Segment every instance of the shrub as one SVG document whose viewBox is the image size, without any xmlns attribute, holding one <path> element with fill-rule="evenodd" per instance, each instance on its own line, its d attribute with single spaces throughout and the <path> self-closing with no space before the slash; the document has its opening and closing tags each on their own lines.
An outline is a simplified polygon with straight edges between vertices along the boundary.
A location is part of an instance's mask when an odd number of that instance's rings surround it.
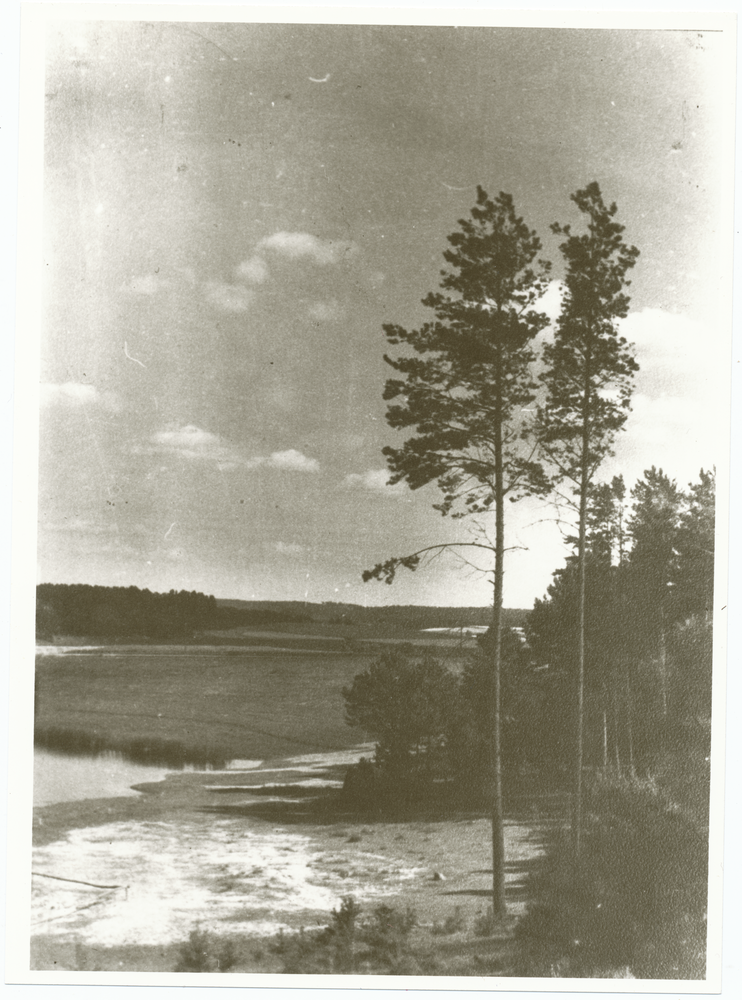
<svg viewBox="0 0 742 1000">
<path fill-rule="evenodd" d="M 343 689 L 346 706 L 346 720 L 351 725 L 360 727 L 376 740 L 375 762 L 396 788 L 423 784 L 447 772 L 447 740 L 454 718 L 459 695 L 457 678 L 436 660 L 426 656 L 422 659 L 410 659 L 395 650 L 384 654 L 354 678 L 352 685 Z"/>
<path fill-rule="evenodd" d="M 474 922 L 474 936 L 479 937 L 490 937 L 494 935 L 497 924 L 494 915 L 493 907 L 489 907 L 485 913 L 478 916 Z"/>
<path fill-rule="evenodd" d="M 330 924 L 321 930 L 292 936 L 280 934 L 272 949 L 283 956 L 283 972 L 296 974 L 319 973 L 339 973 L 394 974 L 399 975 L 418 974 L 421 970 L 409 943 L 409 935 L 417 922 L 415 913 L 411 910 L 400 911 L 385 905 L 378 906 L 364 922 L 360 921 L 361 909 L 352 897 L 345 897 L 338 909 L 332 911 Z"/>
<path fill-rule="evenodd" d="M 346 771 L 342 792 L 343 797 L 349 804 L 360 807 L 369 807 L 383 797 L 384 792 L 383 788 L 384 782 L 379 768 L 366 758 L 362 758 L 359 762 L 349 767 Z"/>
<path fill-rule="evenodd" d="M 617 968 L 641 978 L 702 979 L 705 971 L 705 916 L 707 889 L 707 837 L 704 831 L 663 796 L 655 785 L 604 777 L 595 779 L 586 790 L 583 848 L 578 867 L 574 870 L 566 844 L 556 852 L 555 862 L 537 894 L 537 899 L 518 926 L 517 935 L 524 950 L 523 975 L 548 975 L 554 967 L 567 976 L 604 976 Z"/>
<path fill-rule="evenodd" d="M 454 913 L 441 922 L 434 922 L 431 933 L 435 936 L 443 936 L 458 933 L 466 929 L 466 922 L 462 916 L 460 907 L 455 907 Z"/>
<path fill-rule="evenodd" d="M 369 922 L 362 928 L 361 939 L 368 949 L 366 958 L 375 966 L 380 966 L 390 974 L 411 974 L 401 969 L 408 966 L 410 957 L 408 941 L 410 933 L 417 922 L 416 913 L 409 907 L 403 912 L 383 904 L 375 909 Z"/>
<path fill-rule="evenodd" d="M 334 965 L 337 972 L 352 972 L 355 964 L 354 950 L 356 927 L 356 920 L 361 911 L 358 905 L 352 896 L 343 898 L 340 908 L 332 911 L 333 925 Z"/>
<path fill-rule="evenodd" d="M 233 942 L 228 940 L 224 941 L 215 940 L 208 932 L 200 927 L 196 927 L 191 931 L 188 941 L 181 945 L 179 951 L 179 958 L 175 968 L 175 972 L 192 972 L 199 973 L 219 971 L 226 972 L 233 968 L 238 959 L 237 951 Z"/>
</svg>

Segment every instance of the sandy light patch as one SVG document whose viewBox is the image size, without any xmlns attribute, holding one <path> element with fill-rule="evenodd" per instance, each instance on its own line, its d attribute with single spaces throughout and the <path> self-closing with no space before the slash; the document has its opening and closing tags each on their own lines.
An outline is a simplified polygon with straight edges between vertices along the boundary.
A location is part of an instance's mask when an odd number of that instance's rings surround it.
<svg viewBox="0 0 742 1000">
<path fill-rule="evenodd" d="M 317 923 L 349 893 L 361 901 L 396 893 L 400 885 L 428 875 L 427 869 L 374 853 L 348 849 L 328 852 L 309 835 L 262 825 L 256 827 L 242 819 L 213 820 L 196 818 L 174 822 L 121 822 L 70 831 L 65 838 L 34 850 L 33 921 L 35 933 L 75 938 L 88 944 L 109 945 L 143 942 L 165 944 L 185 939 L 196 924 L 224 933 L 272 934 L 282 928 Z M 58 878 L 79 879 L 104 888 L 62 881 Z"/>
</svg>

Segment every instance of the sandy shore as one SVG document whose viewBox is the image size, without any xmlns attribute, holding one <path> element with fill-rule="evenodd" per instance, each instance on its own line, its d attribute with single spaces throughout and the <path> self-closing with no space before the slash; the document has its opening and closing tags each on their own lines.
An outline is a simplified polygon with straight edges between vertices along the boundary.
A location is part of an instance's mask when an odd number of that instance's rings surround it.
<svg viewBox="0 0 742 1000">
<path fill-rule="evenodd" d="M 455 915 L 469 927 L 488 906 L 491 874 L 489 822 L 484 818 L 472 816 L 394 820 L 322 812 L 316 805 L 325 788 L 341 783 L 348 753 L 340 764 L 329 755 L 315 755 L 243 771 L 171 773 L 165 781 L 142 787 L 140 798 L 99 799 L 53 805 L 34 810 L 33 963 L 35 968 L 172 969 L 175 951 L 197 925 L 222 938 L 259 941 L 279 932 L 323 925 L 342 898 L 351 895 L 366 909 L 382 902 L 414 908 L 423 927 Z M 511 914 L 516 917 L 524 906 L 523 881 L 528 867 L 538 863 L 543 852 L 538 824 L 511 821 L 506 826 L 507 884 Z M 256 969 L 253 955 L 252 971 L 273 971 L 265 954 Z"/>
</svg>

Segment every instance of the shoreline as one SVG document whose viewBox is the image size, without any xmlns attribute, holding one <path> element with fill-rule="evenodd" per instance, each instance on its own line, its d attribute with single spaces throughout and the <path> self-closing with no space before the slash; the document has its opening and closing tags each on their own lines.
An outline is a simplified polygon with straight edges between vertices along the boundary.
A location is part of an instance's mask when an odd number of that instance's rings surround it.
<svg viewBox="0 0 742 1000">
<path fill-rule="evenodd" d="M 325 924 L 344 897 L 353 896 L 367 914 L 382 903 L 415 910 L 423 936 L 437 923 L 455 918 L 470 927 L 486 912 L 491 867 L 489 819 L 473 814 L 386 816 L 357 814 L 341 808 L 329 789 L 315 786 L 322 763 L 285 759 L 247 771 L 169 773 L 165 780 L 141 786 L 141 796 L 88 799 L 34 808 L 33 834 L 35 914 L 32 948 L 35 969 L 94 967 L 103 970 L 173 971 L 178 949 L 198 925 L 220 940 L 235 940 L 249 957 L 241 971 L 280 972 L 280 958 L 264 945 L 278 935 Z M 505 825 L 511 866 L 508 883 L 513 920 L 524 910 L 521 886 L 526 871 L 543 858 L 539 823 L 511 820 Z M 80 886 L 55 879 L 83 880 L 95 886 L 121 886 L 118 892 Z M 326 772 L 324 778 L 337 782 L 338 771 Z"/>
</svg>

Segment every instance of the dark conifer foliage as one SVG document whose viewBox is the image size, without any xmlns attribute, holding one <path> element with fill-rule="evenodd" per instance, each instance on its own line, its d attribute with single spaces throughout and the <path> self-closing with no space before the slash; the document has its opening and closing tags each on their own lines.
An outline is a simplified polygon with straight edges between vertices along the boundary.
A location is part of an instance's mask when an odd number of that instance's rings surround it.
<svg viewBox="0 0 742 1000">
<path fill-rule="evenodd" d="M 670 578 L 673 594 L 673 617 L 680 622 L 696 616 L 710 622 L 712 615 L 712 605 L 714 585 L 715 497 L 715 470 L 708 471 L 701 469 L 698 482 L 691 483 L 683 505 L 676 545 L 676 555 Z"/>
<path fill-rule="evenodd" d="M 218 615 L 216 599 L 203 593 L 171 590 L 168 594 L 156 593 L 134 587 L 108 587 L 78 584 L 42 584 L 37 587 L 37 632 L 40 636 L 50 638 L 55 635 L 131 638 L 181 639 L 192 636 L 195 631 L 216 626 Z"/>
<path fill-rule="evenodd" d="M 711 699 L 712 630 L 709 615 L 713 597 L 714 475 L 706 472 L 685 493 L 659 469 L 651 467 L 632 489 L 630 510 L 620 513 L 627 529 L 605 554 L 604 535 L 610 516 L 598 523 L 598 512 L 616 484 L 600 484 L 588 506 L 585 619 L 585 764 L 590 767 L 612 767 L 621 774 L 650 773 L 663 752 L 696 738 L 687 725 L 709 727 Z M 579 584 L 577 558 L 572 556 L 564 567 L 557 570 L 544 600 L 537 600 L 526 625 L 531 652 L 537 663 L 548 664 L 548 672 L 568 684 L 574 676 L 574 636 L 579 620 Z"/>
</svg>

